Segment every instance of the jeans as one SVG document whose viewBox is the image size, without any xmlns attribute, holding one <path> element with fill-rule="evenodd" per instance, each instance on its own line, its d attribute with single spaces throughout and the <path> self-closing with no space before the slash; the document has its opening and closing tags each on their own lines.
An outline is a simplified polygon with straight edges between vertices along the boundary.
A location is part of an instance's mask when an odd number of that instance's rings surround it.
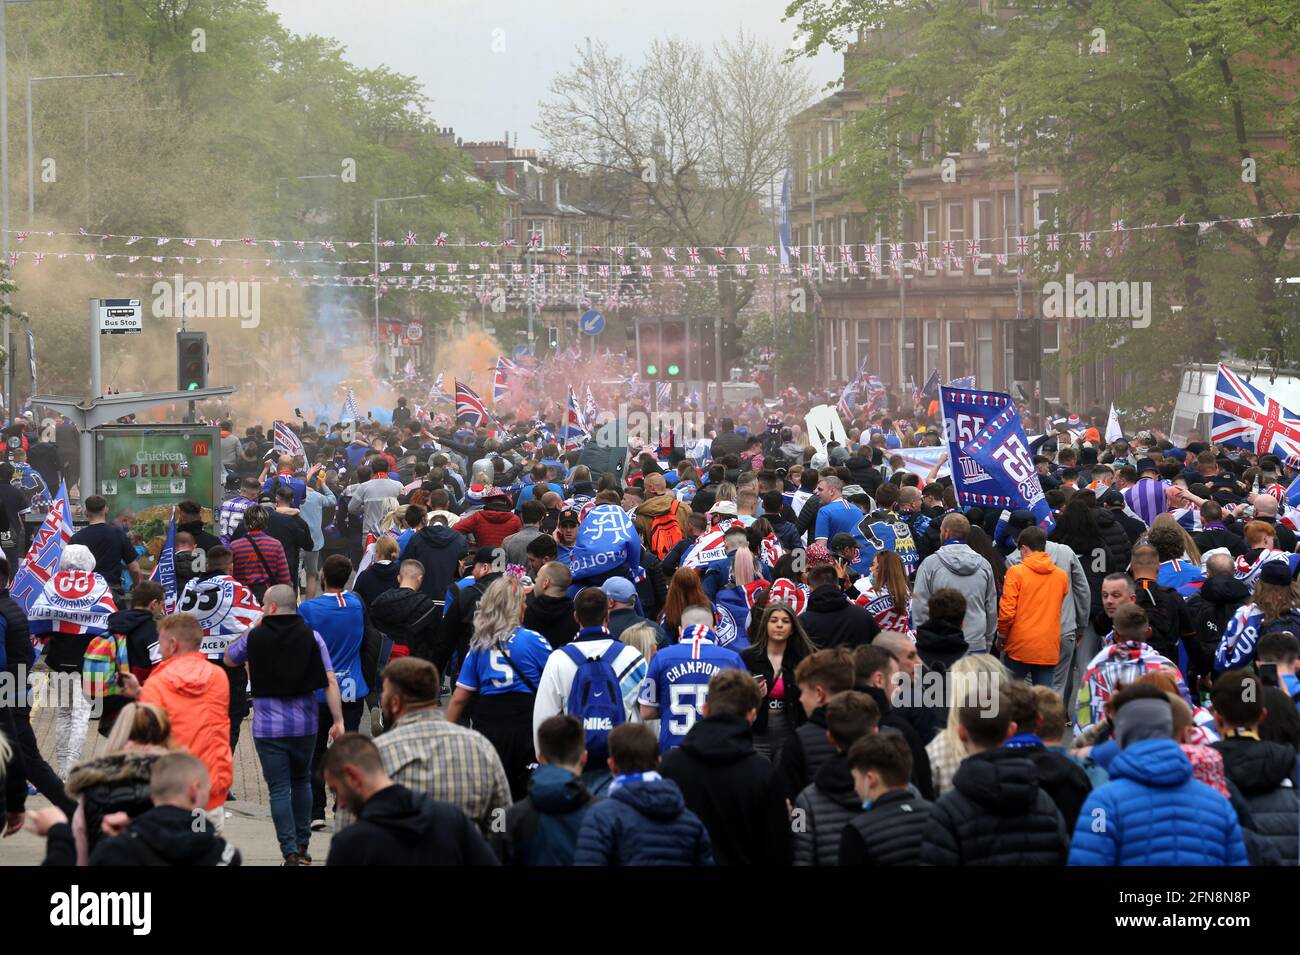
<svg viewBox="0 0 1300 955">
<path fill-rule="evenodd" d="M 1075 650 L 1080 634 L 1077 632 L 1061 633 L 1061 654 L 1055 668 L 1052 683 L 1052 689 L 1064 698 L 1068 711 L 1069 705 L 1069 693 L 1073 683 L 1073 677 Z"/>
<path fill-rule="evenodd" d="M 269 790 L 272 819 L 282 854 L 286 857 L 306 850 L 309 845 L 312 795 L 311 784 L 311 766 L 315 735 L 253 739 Z"/>
<path fill-rule="evenodd" d="M 55 715 L 55 749 L 56 771 L 65 781 L 73 767 L 80 761 L 87 733 L 92 708 L 91 701 L 85 697 L 81 690 L 80 673 L 50 673 L 50 689 L 55 704 L 53 708 Z"/>
<path fill-rule="evenodd" d="M 1052 687 L 1056 664 L 1029 664 L 1020 662 L 1009 657 L 1004 657 L 1003 662 L 1009 674 L 1016 680 L 1022 680 L 1031 685 Z"/>
<path fill-rule="evenodd" d="M 327 798 L 326 789 L 320 766 L 328 746 L 328 734 L 333 722 L 333 718 L 327 705 L 319 703 L 319 728 L 315 741 L 311 770 L 312 808 L 311 806 L 311 819 L 324 819 Z M 341 706 L 344 727 L 347 732 L 354 732 L 358 730 L 365 707 L 365 701 L 344 702 Z"/>
</svg>

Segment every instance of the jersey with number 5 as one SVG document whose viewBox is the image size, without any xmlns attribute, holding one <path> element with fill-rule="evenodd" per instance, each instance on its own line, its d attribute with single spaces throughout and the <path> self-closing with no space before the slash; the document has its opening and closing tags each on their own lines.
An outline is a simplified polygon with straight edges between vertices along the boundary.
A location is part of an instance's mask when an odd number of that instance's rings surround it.
<svg viewBox="0 0 1300 955">
<path fill-rule="evenodd" d="M 702 709 L 707 697 L 708 683 L 715 674 L 726 668 L 746 669 L 744 663 L 736 652 L 707 641 L 701 640 L 675 644 L 662 649 L 653 657 L 639 695 L 640 704 L 659 707 L 661 752 L 667 752 L 680 744 L 696 721 L 703 717 Z"/>
<path fill-rule="evenodd" d="M 470 650 L 457 677 L 457 686 L 484 695 L 511 693 L 531 693 L 536 690 L 552 648 L 544 637 L 535 631 L 519 626 L 510 637 L 498 646 Z"/>
</svg>

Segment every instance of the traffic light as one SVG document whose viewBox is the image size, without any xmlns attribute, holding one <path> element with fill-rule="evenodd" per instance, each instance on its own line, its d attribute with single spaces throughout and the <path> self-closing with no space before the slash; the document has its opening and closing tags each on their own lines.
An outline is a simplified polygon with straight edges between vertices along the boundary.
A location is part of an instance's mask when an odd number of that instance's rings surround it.
<svg viewBox="0 0 1300 955">
<path fill-rule="evenodd" d="M 686 329 L 684 321 L 663 322 L 660 328 L 660 381 L 684 381 L 688 375 L 688 351 L 686 339 Z"/>
<path fill-rule="evenodd" d="M 177 333 L 178 390 L 189 391 L 206 388 L 208 384 L 208 345 L 206 332 L 181 331 Z"/>
<path fill-rule="evenodd" d="M 1013 328 L 1013 379 L 1021 381 L 1029 381 L 1038 380 L 1040 376 L 1041 348 L 1040 341 L 1040 326 L 1037 321 L 1027 320 L 1015 320 Z"/>
<path fill-rule="evenodd" d="M 640 375 L 643 381 L 658 381 L 663 379 L 663 372 L 661 326 L 652 324 L 641 325 L 639 333 Z"/>
<path fill-rule="evenodd" d="M 556 326 L 547 326 L 547 333 L 548 349 L 558 349 L 559 343 L 559 328 Z"/>
</svg>

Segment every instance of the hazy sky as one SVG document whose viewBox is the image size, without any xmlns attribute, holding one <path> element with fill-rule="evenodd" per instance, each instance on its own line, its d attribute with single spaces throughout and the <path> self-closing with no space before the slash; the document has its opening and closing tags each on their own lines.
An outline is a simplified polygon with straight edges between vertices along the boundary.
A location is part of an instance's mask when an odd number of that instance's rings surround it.
<svg viewBox="0 0 1300 955">
<path fill-rule="evenodd" d="M 568 68 L 586 37 L 607 43 L 611 50 L 636 64 L 650 37 L 675 35 L 708 47 L 722 37 L 733 36 L 740 26 L 785 49 L 793 36 L 793 24 L 781 23 L 786 0 L 549 0 L 276 0 L 267 2 L 291 32 L 332 37 L 344 44 L 349 61 L 366 68 L 383 65 L 418 78 L 424 84 L 434 119 L 466 140 L 492 140 L 517 131 L 520 148 L 544 146 L 533 126 L 553 75 Z M 824 52 L 808 64 L 809 74 L 818 87 L 841 75 L 842 56 Z M 505 50 L 493 52 L 494 41 Z"/>
</svg>

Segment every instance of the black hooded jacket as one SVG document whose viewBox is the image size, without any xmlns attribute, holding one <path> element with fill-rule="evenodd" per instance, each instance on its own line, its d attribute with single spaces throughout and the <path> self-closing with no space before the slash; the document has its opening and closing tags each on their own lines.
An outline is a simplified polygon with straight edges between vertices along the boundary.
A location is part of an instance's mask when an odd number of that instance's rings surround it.
<svg viewBox="0 0 1300 955">
<path fill-rule="evenodd" d="M 953 787 L 935 803 L 926 830 L 921 856 L 923 865 L 981 865 L 1060 866 L 1066 864 L 1070 837 L 1061 814 L 1049 795 L 1041 788 L 1034 763 L 1019 750 L 1002 748 L 968 756 L 954 774 Z"/>
<path fill-rule="evenodd" d="M 448 589 L 454 585 L 459 576 L 459 563 L 468 551 L 468 542 L 463 535 L 440 523 L 432 523 L 411 536 L 401 556 L 403 560 L 418 560 L 424 568 L 424 574 L 421 591 L 433 601 L 440 602 L 444 600 Z"/>
<path fill-rule="evenodd" d="M 1290 746 L 1276 742 L 1255 740 L 1248 737 L 1228 737 L 1211 744 L 1223 757 L 1225 774 L 1230 784 L 1236 788 L 1248 807 L 1253 830 L 1278 849 L 1284 865 L 1296 866 L 1300 853 L 1300 792 L 1297 788 L 1297 770 L 1296 753 Z"/>
<path fill-rule="evenodd" d="M 821 650 L 841 645 L 850 648 L 869 643 L 881 631 L 871 613 L 851 602 L 845 593 L 836 586 L 828 585 L 817 588 L 811 593 L 806 610 L 798 618 L 813 643 Z"/>
<path fill-rule="evenodd" d="M 353 589 L 367 607 L 371 606 L 382 593 L 398 588 L 397 580 L 400 569 L 400 560 L 373 563 L 357 575 Z"/>
<path fill-rule="evenodd" d="M 557 597 L 536 593 L 530 597 L 525 612 L 523 626 L 539 633 L 545 638 L 554 650 L 571 642 L 578 632 L 578 624 L 573 615 L 573 600 L 566 595 Z"/>
<path fill-rule="evenodd" d="M 111 613 L 107 620 L 109 632 L 127 637 L 128 662 L 131 667 L 147 670 L 153 666 L 151 659 L 151 651 L 156 650 L 158 642 L 157 626 L 153 616 L 147 608 L 129 608 Z"/>
<path fill-rule="evenodd" d="M 916 628 L 916 643 L 918 655 L 929 670 L 945 671 L 951 667 L 954 662 L 967 654 L 969 648 L 960 625 L 955 625 L 948 622 L 932 619 Z"/>
<path fill-rule="evenodd" d="M 1200 589 L 1187 603 L 1187 610 L 1196 634 L 1196 642 L 1202 654 L 1202 660 L 1213 660 L 1227 625 L 1238 608 L 1250 600 L 1252 590 L 1243 582 L 1230 575 L 1208 577 Z"/>
<path fill-rule="evenodd" d="M 89 860 L 91 866 L 239 866 L 242 860 L 238 850 L 215 834 L 211 826 L 194 826 L 195 814 L 192 810 L 165 805 L 151 808 L 133 820 L 124 834 L 103 839 L 91 852 Z M 77 854 L 70 824 L 61 823 L 50 829 L 44 865 L 73 865 Z"/>
<path fill-rule="evenodd" d="M 456 806 L 418 794 L 399 784 L 394 784 L 371 796 L 362 806 L 356 822 L 334 836 L 327 860 L 329 866 L 354 865 L 448 866 L 457 865 L 495 866 L 499 862 L 474 823 Z"/>
<path fill-rule="evenodd" d="M 440 608 L 422 592 L 404 588 L 382 592 L 369 607 L 370 618 L 376 627 L 396 643 L 408 647 L 412 655 L 424 659 L 431 659 L 434 641 L 441 619 Z"/>
<path fill-rule="evenodd" d="M 708 832 L 717 865 L 788 865 L 790 861 L 790 828 L 785 806 L 785 795 L 772 763 L 755 752 L 749 721 L 737 716 L 713 716 L 696 721 L 680 745 L 664 755 L 659 772 L 680 787 L 687 807 L 699 817 Z"/>
</svg>

